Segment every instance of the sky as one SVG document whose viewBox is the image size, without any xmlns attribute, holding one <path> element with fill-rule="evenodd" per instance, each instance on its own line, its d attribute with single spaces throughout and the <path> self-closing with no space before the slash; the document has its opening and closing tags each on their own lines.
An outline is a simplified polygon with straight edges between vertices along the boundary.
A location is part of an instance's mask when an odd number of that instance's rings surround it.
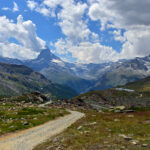
<svg viewBox="0 0 150 150">
<path fill-rule="evenodd" d="M 143 57 L 150 54 L 150 0 L 77 0 L 6 0 L 0 0 L 0 55 L 4 57 L 15 58 L 23 60 L 36 58 L 41 51 L 47 47 L 49 47 L 52 52 L 66 61 L 84 63 L 101 63 L 111 61 L 116 61 L 120 59 L 131 59 L 137 57 Z"/>
</svg>

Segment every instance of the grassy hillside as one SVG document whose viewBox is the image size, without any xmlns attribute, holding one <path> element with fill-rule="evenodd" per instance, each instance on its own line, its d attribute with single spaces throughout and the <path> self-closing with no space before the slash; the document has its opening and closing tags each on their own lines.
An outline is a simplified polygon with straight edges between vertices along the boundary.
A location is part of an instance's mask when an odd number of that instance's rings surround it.
<svg viewBox="0 0 150 150">
<path fill-rule="evenodd" d="M 85 115 L 85 117 L 81 119 L 74 124 L 61 134 L 60 134 L 55 137 L 50 139 L 34 148 L 34 150 L 45 150 L 47 149 L 52 150 L 56 149 L 79 150 L 132 150 L 149 150 L 150 148 L 150 138 L 149 134 L 150 130 L 150 124 L 149 126 L 150 120 L 149 121 L 150 115 L 150 111 L 139 112 L 129 113 L 102 113 L 95 111 L 84 111 Z"/>
<path fill-rule="evenodd" d="M 39 73 L 38 73 L 27 67 L 20 65 L 16 65 L 0 63 L 0 96 L 12 96 L 19 95 L 25 93 L 33 92 L 34 91 L 38 91 L 42 93 L 47 94 L 51 97 L 62 98 L 68 98 L 72 97 L 76 95 L 76 92 L 70 88 L 68 87 L 57 84 L 53 84 L 51 81 L 47 80 L 44 76 Z"/>
<path fill-rule="evenodd" d="M 37 106 L 36 105 L 31 107 L 23 105 L 23 104 L 7 103 L 1 103 L 0 101 L 0 136 L 7 133 L 13 132 L 19 130 L 21 130 L 33 127 L 44 123 L 67 114 L 69 114 L 65 109 L 55 108 L 40 108 Z"/>
<path fill-rule="evenodd" d="M 149 92 L 150 92 L 150 76 L 148 77 L 135 82 L 130 83 L 124 86 L 124 87 L 136 90 L 136 91 Z"/>
<path fill-rule="evenodd" d="M 73 99 L 73 100 L 79 102 L 77 101 L 82 101 L 91 106 L 92 108 L 97 109 L 109 108 L 117 106 L 122 106 L 122 105 L 129 109 L 141 108 L 145 107 L 144 108 L 150 107 L 150 92 L 140 92 L 136 91 L 134 92 L 122 91 L 114 89 L 108 89 L 110 90 L 98 91 L 93 91 L 86 93 L 80 95 L 74 98 Z"/>
</svg>

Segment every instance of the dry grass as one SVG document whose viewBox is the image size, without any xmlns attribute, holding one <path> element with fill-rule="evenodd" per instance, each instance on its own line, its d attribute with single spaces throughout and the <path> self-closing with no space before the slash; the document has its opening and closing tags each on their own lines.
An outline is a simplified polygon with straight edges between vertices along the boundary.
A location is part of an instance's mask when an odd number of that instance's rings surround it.
<svg viewBox="0 0 150 150">
<path fill-rule="evenodd" d="M 42 144 L 37 146 L 34 150 L 55 150 L 58 148 L 66 150 L 97 150 L 101 149 L 110 150 L 114 149 L 137 150 L 149 150 L 150 148 L 150 111 L 137 112 L 131 113 L 123 113 L 125 114 L 117 113 L 101 113 L 94 111 L 85 111 L 86 117 L 80 120 L 66 130 L 65 132 Z M 122 135 L 127 136 L 132 138 L 132 140 L 127 140 L 120 135 Z M 147 144 L 145 148 L 143 144 Z M 135 146 L 133 142 L 137 143 Z M 133 141 L 133 140 L 137 140 L 138 141 Z"/>
</svg>

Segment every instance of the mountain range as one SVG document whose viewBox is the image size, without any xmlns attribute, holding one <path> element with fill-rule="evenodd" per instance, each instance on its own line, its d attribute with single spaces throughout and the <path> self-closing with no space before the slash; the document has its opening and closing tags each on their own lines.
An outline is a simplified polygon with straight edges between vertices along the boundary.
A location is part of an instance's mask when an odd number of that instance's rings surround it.
<svg viewBox="0 0 150 150">
<path fill-rule="evenodd" d="M 82 93 L 93 90 L 101 90 L 113 87 L 120 85 L 124 85 L 127 83 L 139 80 L 140 79 L 144 78 L 150 75 L 150 56 L 145 57 L 141 58 L 137 58 L 129 60 L 120 60 L 116 62 L 112 62 L 97 64 L 88 64 L 72 63 L 66 62 L 61 59 L 53 54 L 49 49 L 50 48 L 45 48 L 47 49 L 42 50 L 38 57 L 35 59 L 29 60 L 25 60 L 23 61 L 15 59 L 0 57 L 0 62 L 3 62 L 11 64 L 25 65 L 26 66 L 33 69 L 33 70 L 42 74 L 49 80 L 55 83 L 63 85 L 68 86 L 75 90 L 79 93 Z"/>
<path fill-rule="evenodd" d="M 61 85 L 54 83 L 53 83 L 46 78 L 42 75 L 40 73 L 36 72 L 29 68 L 25 66 L 21 65 L 8 64 L 4 63 L 0 63 L 0 96 L 14 96 L 18 95 L 32 92 L 37 91 L 47 95 L 48 96 L 52 98 L 70 98 L 78 94 L 72 89 L 66 86 Z"/>
</svg>

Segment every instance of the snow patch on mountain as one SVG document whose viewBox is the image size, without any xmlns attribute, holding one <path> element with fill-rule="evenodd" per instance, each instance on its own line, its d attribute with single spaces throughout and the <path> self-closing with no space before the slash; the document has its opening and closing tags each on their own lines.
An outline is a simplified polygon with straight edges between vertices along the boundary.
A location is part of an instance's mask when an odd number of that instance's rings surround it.
<svg viewBox="0 0 150 150">
<path fill-rule="evenodd" d="M 51 62 L 55 63 L 63 67 L 65 67 L 65 63 L 63 61 L 56 59 L 52 59 Z"/>
</svg>

